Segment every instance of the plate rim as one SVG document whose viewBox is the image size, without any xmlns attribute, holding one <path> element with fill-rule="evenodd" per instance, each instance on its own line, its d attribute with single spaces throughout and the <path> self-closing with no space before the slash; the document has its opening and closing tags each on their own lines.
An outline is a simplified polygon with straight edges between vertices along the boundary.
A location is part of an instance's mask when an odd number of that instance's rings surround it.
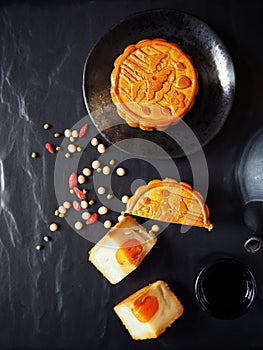
<svg viewBox="0 0 263 350">
<path fill-rule="evenodd" d="M 86 80 L 88 62 L 94 51 L 99 45 L 108 35 L 125 22 L 134 18 L 139 18 L 149 14 L 165 12 L 178 14 L 192 18 L 196 20 L 206 27 L 211 32 L 223 49 L 228 59 L 227 63 L 231 68 L 231 93 L 227 107 L 224 111 L 224 117 L 221 122 L 219 128 L 204 142 L 202 144 L 198 137 L 197 138 L 202 150 L 218 135 L 226 122 L 233 108 L 236 91 L 236 69 L 228 48 L 214 29 L 202 19 L 186 11 L 179 10 L 172 8 L 166 8 L 162 7 L 160 8 L 148 9 L 131 13 L 109 27 L 109 29 L 93 43 L 86 57 L 83 68 L 82 77 L 82 94 L 87 112 L 93 124 L 101 136 L 110 144 L 118 148 L 127 154 L 134 155 L 138 155 L 133 152 L 131 152 L 117 145 L 103 133 L 103 131 L 97 126 L 90 110 L 87 97 L 85 84 Z M 140 157 L 148 159 L 157 159 L 164 160 L 170 158 L 178 159 L 188 157 L 188 155 L 192 155 L 198 152 L 198 149 L 186 155 L 185 154 L 177 155 L 170 155 L 166 157 L 151 157 L 139 154 Z M 194 130 L 191 131 L 195 134 Z"/>
</svg>

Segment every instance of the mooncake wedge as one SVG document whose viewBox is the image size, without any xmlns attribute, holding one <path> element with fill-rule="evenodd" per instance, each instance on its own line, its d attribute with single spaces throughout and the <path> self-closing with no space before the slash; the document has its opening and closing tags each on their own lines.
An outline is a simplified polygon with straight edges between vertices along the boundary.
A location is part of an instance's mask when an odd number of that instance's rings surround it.
<svg viewBox="0 0 263 350">
<path fill-rule="evenodd" d="M 192 226 L 197 226 L 212 230 L 213 226 L 209 220 L 209 211 L 208 207 L 204 202 L 202 195 L 198 192 L 192 189 L 190 185 L 184 182 L 178 182 L 173 179 L 167 178 L 163 180 L 156 179 L 151 181 L 146 185 L 140 186 L 132 197 L 128 201 L 126 205 L 126 213 L 129 214 L 146 218 L 167 222 Z"/>
</svg>

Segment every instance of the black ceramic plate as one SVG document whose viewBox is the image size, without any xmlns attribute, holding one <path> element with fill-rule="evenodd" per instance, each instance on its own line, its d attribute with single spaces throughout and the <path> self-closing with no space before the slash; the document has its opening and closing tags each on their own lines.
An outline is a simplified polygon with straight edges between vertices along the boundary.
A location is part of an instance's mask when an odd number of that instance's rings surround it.
<svg viewBox="0 0 263 350">
<path fill-rule="evenodd" d="M 174 10 L 159 9 L 138 13 L 127 18 L 108 32 L 97 44 L 89 54 L 85 64 L 83 78 L 83 90 L 85 103 L 91 118 L 100 133 L 112 144 L 116 144 L 124 150 L 132 154 L 145 157 L 164 158 L 170 157 L 177 158 L 195 152 L 212 140 L 222 127 L 230 111 L 233 101 L 235 86 L 235 75 L 231 58 L 224 45 L 215 32 L 204 22 L 188 14 Z M 110 97 L 110 75 L 113 68 L 114 61 L 123 51 L 126 46 L 146 38 L 156 38 L 158 37 L 176 43 L 191 57 L 199 75 L 199 90 L 193 107 L 183 119 L 191 129 L 186 131 L 181 122 L 171 126 L 164 132 L 153 131 L 149 132 L 143 131 L 138 128 L 132 128 L 125 124 L 123 120 L 118 115 Z M 136 142 L 119 142 L 124 140 L 137 138 Z M 158 146 L 152 148 L 153 143 Z M 145 139 L 151 142 L 146 144 Z"/>
</svg>

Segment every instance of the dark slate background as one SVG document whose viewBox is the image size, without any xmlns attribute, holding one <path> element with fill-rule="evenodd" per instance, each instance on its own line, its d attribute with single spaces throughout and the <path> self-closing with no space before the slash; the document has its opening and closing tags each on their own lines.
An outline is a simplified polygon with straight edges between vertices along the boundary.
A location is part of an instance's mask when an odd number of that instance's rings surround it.
<svg viewBox="0 0 263 350">
<path fill-rule="evenodd" d="M 263 103 L 262 94 L 262 21 L 259 1 L 179 0 L 124 1 L 1 2 L 0 13 L 0 203 L 0 253 L 1 257 L 0 280 L 0 348 L 5 349 L 169 349 L 263 349 L 262 327 L 263 302 L 262 252 L 251 256 L 243 250 L 243 243 L 252 232 L 243 224 L 241 202 L 239 198 L 234 176 L 235 166 L 248 139 L 262 124 Z M 61 231 L 51 235 L 53 240 L 39 253 L 34 248 L 48 232 L 49 223 L 54 221 L 53 213 L 58 205 L 54 189 L 54 171 L 55 157 L 45 152 L 44 143 L 54 141 L 52 133 L 70 127 L 86 115 L 81 89 L 83 67 L 88 53 L 103 34 L 128 15 L 142 10 L 161 7 L 178 9 L 196 16 L 211 26 L 221 38 L 230 52 L 235 66 L 237 82 L 234 105 L 225 126 L 204 150 L 207 160 L 210 178 L 207 201 L 215 228 L 211 233 L 195 228 L 182 235 L 177 225 L 171 225 L 160 235 L 158 244 L 137 271 L 116 286 L 110 285 L 87 260 L 87 252 L 94 244 L 79 235 L 64 221 L 60 219 Z M 255 276 L 258 288 L 257 297 L 250 310 L 241 318 L 229 321 L 216 320 L 201 310 L 194 297 L 194 279 L 203 263 L 222 254 L 227 254 L 247 264 Z M 134 343 L 112 310 L 114 305 L 132 292 L 159 278 L 166 280 L 185 306 L 185 314 L 157 340 Z M 152 167 L 146 162 L 134 159 L 124 162 L 128 172 L 127 178 L 117 182 L 113 179 L 113 188 L 119 196 L 130 191 L 130 183 L 137 178 L 150 180 L 154 173 Z M 191 183 L 191 173 L 186 159 L 178 159 L 176 163 L 182 179 Z M 85 165 L 97 156 L 91 148 L 85 155 Z M 47 132 L 41 127 L 44 122 L 52 123 L 53 129 Z M 31 160 L 32 150 L 40 153 L 39 159 Z M 117 213 L 111 213 L 109 217 L 116 221 Z"/>
</svg>

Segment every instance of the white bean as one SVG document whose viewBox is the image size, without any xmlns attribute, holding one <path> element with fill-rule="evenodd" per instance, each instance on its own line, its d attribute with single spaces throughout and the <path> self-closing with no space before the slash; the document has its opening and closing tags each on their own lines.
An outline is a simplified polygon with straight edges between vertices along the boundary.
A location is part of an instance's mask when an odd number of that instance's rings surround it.
<svg viewBox="0 0 263 350">
<path fill-rule="evenodd" d="M 51 223 L 49 227 L 50 231 L 54 232 L 58 230 L 58 225 L 56 223 L 52 223 L 52 225 Z"/>
<path fill-rule="evenodd" d="M 70 129 L 66 129 L 64 132 L 64 136 L 67 138 L 71 137 L 72 133 Z"/>
<path fill-rule="evenodd" d="M 81 184 L 85 183 L 86 180 L 84 175 L 79 175 L 78 178 L 78 183 Z"/>
<path fill-rule="evenodd" d="M 112 226 L 112 222 L 110 220 L 106 220 L 104 223 L 104 227 L 106 228 L 110 228 Z"/>
<path fill-rule="evenodd" d="M 103 153 L 107 150 L 106 149 L 104 144 L 99 144 L 97 147 L 98 152 L 101 153 Z"/>
<path fill-rule="evenodd" d="M 107 214 L 108 210 L 108 208 L 104 206 L 102 206 L 98 209 L 98 213 L 101 215 L 103 215 Z"/>
<path fill-rule="evenodd" d="M 118 218 L 118 220 L 119 222 L 123 220 L 124 219 L 124 215 L 120 215 Z"/>
<path fill-rule="evenodd" d="M 92 146 L 97 146 L 98 144 L 98 139 L 96 138 L 92 138 L 91 143 Z"/>
<path fill-rule="evenodd" d="M 73 144 L 69 144 L 68 146 L 68 150 L 71 154 L 72 153 L 76 152 L 76 148 L 77 149 L 75 145 Z"/>
<path fill-rule="evenodd" d="M 88 202 L 86 200 L 82 200 L 81 203 L 81 208 L 86 209 L 88 206 Z"/>
<path fill-rule="evenodd" d="M 108 166 L 104 166 L 102 172 L 103 170 L 103 174 L 105 175 L 109 175 L 111 171 L 110 167 Z"/>
<path fill-rule="evenodd" d="M 125 169 L 121 168 L 117 168 L 116 172 L 118 176 L 124 176 L 125 174 Z"/>
<path fill-rule="evenodd" d="M 71 203 L 69 201 L 65 201 L 63 204 L 63 206 L 67 209 L 69 209 L 71 207 Z"/>
<path fill-rule="evenodd" d="M 67 210 L 64 206 L 59 206 L 58 210 L 59 210 L 60 213 L 65 214 L 66 214 Z"/>
<path fill-rule="evenodd" d="M 84 220 L 88 220 L 90 218 L 91 214 L 88 212 L 83 212 L 82 215 L 82 219 Z"/>
<path fill-rule="evenodd" d="M 84 168 L 82 171 L 82 173 L 86 176 L 90 176 L 91 174 L 91 170 L 88 168 Z"/>
<path fill-rule="evenodd" d="M 127 195 L 122 196 L 122 199 L 121 199 L 124 204 L 126 204 L 128 202 L 129 198 L 129 196 Z"/>
<path fill-rule="evenodd" d="M 159 225 L 155 224 L 154 224 L 151 229 L 153 232 L 157 233 L 160 229 Z"/>
<path fill-rule="evenodd" d="M 92 168 L 94 169 L 98 169 L 100 166 L 100 161 L 96 160 L 95 159 L 92 163 Z"/>
<path fill-rule="evenodd" d="M 77 138 L 79 136 L 79 132 L 77 130 L 73 130 L 72 133 L 72 137 Z"/>
<path fill-rule="evenodd" d="M 75 222 L 75 223 L 74 227 L 75 225 L 75 229 L 80 230 L 82 229 L 83 225 L 83 223 L 79 221 Z"/>
<path fill-rule="evenodd" d="M 104 186 L 103 188 L 102 186 L 98 188 L 98 194 L 101 195 L 105 194 L 106 190 Z"/>
</svg>

